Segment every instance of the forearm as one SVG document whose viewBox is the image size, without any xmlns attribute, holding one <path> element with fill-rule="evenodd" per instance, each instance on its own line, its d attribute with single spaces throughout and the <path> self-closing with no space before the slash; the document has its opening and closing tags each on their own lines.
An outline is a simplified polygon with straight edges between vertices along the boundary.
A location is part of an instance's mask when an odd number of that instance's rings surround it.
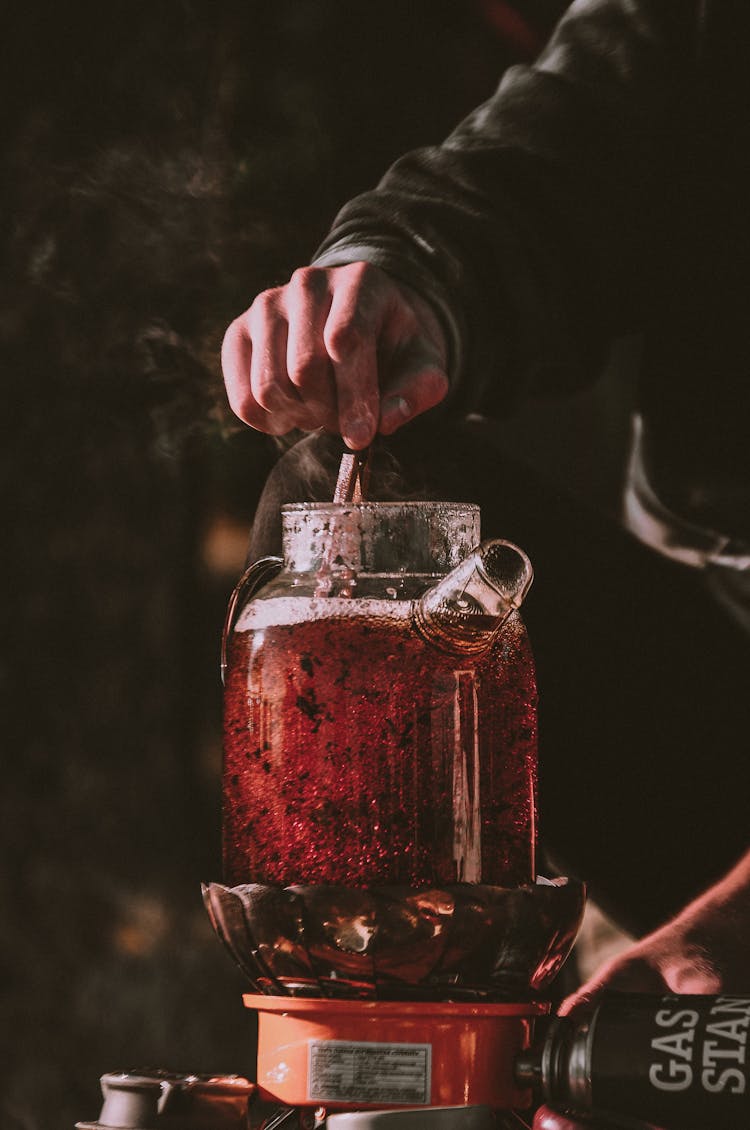
<svg viewBox="0 0 750 1130">
<path fill-rule="evenodd" d="M 673 929 L 683 941 L 685 959 L 673 961 L 669 970 L 671 978 L 678 983 L 693 976 L 695 965 L 699 978 L 707 966 L 710 975 L 716 979 L 718 991 L 733 991 L 746 990 L 750 984 L 750 853 L 749 850 L 725 877 L 685 908 L 665 930 Z"/>
<path fill-rule="evenodd" d="M 466 392 L 466 407 L 496 411 L 521 386 L 561 386 L 590 376 L 605 341 L 637 320 L 655 195 L 663 191 L 666 131 L 673 145 L 679 115 L 690 118 L 684 104 L 694 65 L 697 15 L 686 0 L 586 0 L 575 4 L 535 66 L 512 68 L 491 100 L 469 117 L 442 146 L 412 153 L 395 164 L 375 191 L 357 198 L 344 208 L 319 253 L 327 263 L 367 257 L 427 295 L 441 314 L 473 385 Z"/>
<path fill-rule="evenodd" d="M 750 985 L 750 851 L 748 851 L 728 874 L 692 902 L 673 919 L 606 964 L 576 993 L 565 1001 L 561 1011 L 565 1013 L 575 1012 L 589 1005 L 602 991 L 610 989 L 639 992 L 718 993 L 746 993 Z"/>
</svg>

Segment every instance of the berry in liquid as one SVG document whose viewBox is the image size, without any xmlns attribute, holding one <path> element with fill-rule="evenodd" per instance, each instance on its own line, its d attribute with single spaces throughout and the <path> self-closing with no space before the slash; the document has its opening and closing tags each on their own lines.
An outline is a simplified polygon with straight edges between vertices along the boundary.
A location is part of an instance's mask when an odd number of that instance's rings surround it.
<svg viewBox="0 0 750 1130">
<path fill-rule="evenodd" d="M 448 655 L 419 638 L 408 615 L 394 616 L 392 605 L 388 615 L 317 616 L 302 622 L 265 623 L 263 627 L 233 633 L 225 696 L 224 824 L 224 880 L 230 885 L 244 883 L 432 886 L 462 881 L 512 887 L 534 879 L 536 760 L 536 690 L 531 650 L 520 618 L 512 616 L 489 651 L 479 657 Z"/>
</svg>

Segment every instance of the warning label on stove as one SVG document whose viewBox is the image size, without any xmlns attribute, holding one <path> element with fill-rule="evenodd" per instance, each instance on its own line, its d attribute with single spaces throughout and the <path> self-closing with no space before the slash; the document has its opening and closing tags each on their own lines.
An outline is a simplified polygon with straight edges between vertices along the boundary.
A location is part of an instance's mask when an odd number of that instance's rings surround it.
<svg viewBox="0 0 750 1130">
<path fill-rule="evenodd" d="M 327 1041 L 309 1041 L 307 1100 L 323 1103 L 329 1102 L 406 1104 L 413 1105 L 430 1103 L 431 1081 L 431 1044 L 377 1043 L 331 1040 Z"/>
</svg>

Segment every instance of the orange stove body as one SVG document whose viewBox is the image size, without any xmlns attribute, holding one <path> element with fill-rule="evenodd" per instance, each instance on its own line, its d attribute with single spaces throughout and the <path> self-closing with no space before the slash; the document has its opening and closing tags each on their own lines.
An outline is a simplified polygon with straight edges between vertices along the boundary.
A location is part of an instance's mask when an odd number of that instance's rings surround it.
<svg viewBox="0 0 750 1130">
<path fill-rule="evenodd" d="M 277 997 L 249 994 L 242 997 L 246 1006 L 259 1012 L 257 1084 L 264 1098 L 288 1105 L 339 1110 L 485 1104 L 497 1110 L 527 1109 L 531 1104 L 531 1092 L 517 1087 L 512 1070 L 516 1055 L 530 1045 L 535 1018 L 548 1014 L 549 1006 L 542 1003 L 471 1003 L 364 1001 Z"/>
</svg>

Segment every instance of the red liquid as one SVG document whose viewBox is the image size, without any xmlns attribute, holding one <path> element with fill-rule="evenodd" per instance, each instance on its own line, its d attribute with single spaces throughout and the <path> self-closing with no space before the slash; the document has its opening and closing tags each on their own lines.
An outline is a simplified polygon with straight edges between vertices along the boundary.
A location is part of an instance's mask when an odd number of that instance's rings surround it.
<svg viewBox="0 0 750 1130">
<path fill-rule="evenodd" d="M 226 883 L 381 885 L 400 884 L 416 887 L 463 882 L 510 886 L 534 879 L 536 755 L 536 693 L 533 660 L 521 620 L 511 617 L 493 648 L 480 658 L 447 656 L 418 637 L 407 618 L 329 617 L 234 633 L 225 693 L 224 878 Z"/>
</svg>

